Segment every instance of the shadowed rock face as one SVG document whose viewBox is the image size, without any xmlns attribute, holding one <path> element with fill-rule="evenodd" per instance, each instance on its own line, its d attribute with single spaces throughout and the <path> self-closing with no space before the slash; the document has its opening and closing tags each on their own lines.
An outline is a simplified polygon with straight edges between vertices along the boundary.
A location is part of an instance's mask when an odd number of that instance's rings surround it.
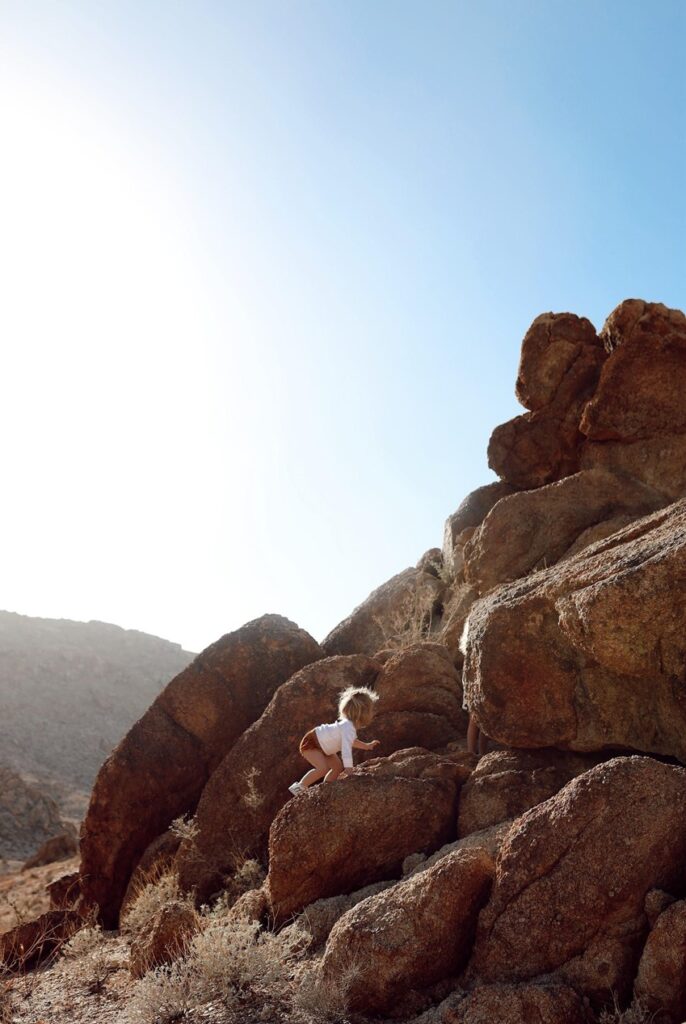
<svg viewBox="0 0 686 1024">
<path fill-rule="evenodd" d="M 686 504 L 685 500 L 644 519 L 554 567 L 519 582 L 503 586 L 473 606 L 469 621 L 469 638 L 463 677 L 469 705 L 489 736 L 509 746 L 528 747 L 553 746 L 581 751 L 621 748 L 675 756 L 686 762 L 686 603 L 683 598 L 686 575 Z"/>
<path fill-rule="evenodd" d="M 83 903 L 98 905 L 103 923 L 113 926 L 131 873 L 144 850 L 178 816 L 193 810 L 209 776 L 239 736 L 259 716 L 278 686 L 304 665 L 322 656 L 318 644 L 305 632 L 281 616 L 267 615 L 222 638 L 200 654 L 186 670 L 174 678 L 101 767 L 81 834 Z"/>
<path fill-rule="evenodd" d="M 436 1008 L 415 1019 L 412 1024 L 535 1024 L 588 1024 L 588 1017 L 577 993 L 568 986 L 557 983 L 544 984 L 502 985 L 489 985 L 467 993 L 460 991 L 454 992 Z"/>
<path fill-rule="evenodd" d="M 523 750 L 499 750 L 482 757 L 472 774 L 461 790 L 458 823 L 458 836 L 464 837 L 517 817 L 555 794 L 570 780 L 595 766 L 598 759 L 597 755 L 583 755 L 554 750 L 527 751 Z"/>
<path fill-rule="evenodd" d="M 660 914 L 649 935 L 643 951 L 634 985 L 634 995 L 648 1011 L 659 1014 L 658 1019 L 673 1024 L 679 1024 L 686 1015 L 686 900 L 673 903 Z"/>
<path fill-rule="evenodd" d="M 369 761 L 350 778 L 332 784 L 319 786 L 289 802 L 277 816 L 270 831 L 268 889 L 275 918 L 281 922 L 321 897 L 351 892 L 375 881 L 399 876 L 405 856 L 418 851 L 431 852 L 455 837 L 458 795 L 461 783 L 468 776 L 472 760 L 466 755 L 463 764 L 418 749 L 401 751 L 390 757 Z"/>
<path fill-rule="evenodd" d="M 516 389 L 517 397 L 530 411 L 496 428 L 493 433 L 488 448 L 489 465 L 504 480 L 518 488 L 538 487 L 578 471 L 583 437 L 578 428 L 584 406 L 593 393 L 606 357 L 602 344 L 589 320 L 567 313 L 558 314 L 546 313 L 535 319 L 523 341 Z"/>
<path fill-rule="evenodd" d="M 654 887 L 669 889 L 683 880 L 686 849 L 686 771 L 642 757 L 617 758 L 593 769 L 568 784 L 562 791 L 515 822 L 500 852 L 492 896 L 479 921 L 470 977 L 486 983 L 521 981 L 554 972 L 595 1001 L 604 1000 L 609 989 L 627 995 L 648 927 L 644 909 L 645 895 Z"/>
<path fill-rule="evenodd" d="M 417 639 L 428 631 L 440 607 L 446 585 L 431 572 L 416 568 L 408 568 L 390 579 L 376 590 L 325 638 L 321 644 L 327 655 L 343 655 L 359 653 L 371 656 L 388 646 L 389 642 L 407 638 L 411 634 Z"/>
<path fill-rule="evenodd" d="M 352 960 L 358 968 L 347 992 L 347 1008 L 367 1012 L 389 1012 L 397 1006 L 398 998 L 411 989 L 421 989 L 458 972 L 469 956 L 477 915 L 490 890 L 494 868 L 492 859 L 483 849 L 452 852 L 425 871 L 357 904 L 336 923 L 329 937 L 320 970 L 319 984 L 323 986 L 335 985 Z"/>
</svg>

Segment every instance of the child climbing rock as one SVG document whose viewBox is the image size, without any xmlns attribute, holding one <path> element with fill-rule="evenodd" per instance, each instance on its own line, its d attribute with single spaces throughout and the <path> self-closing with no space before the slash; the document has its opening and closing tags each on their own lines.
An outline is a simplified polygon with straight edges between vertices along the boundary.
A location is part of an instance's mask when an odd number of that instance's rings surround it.
<svg viewBox="0 0 686 1024">
<path fill-rule="evenodd" d="M 378 747 L 380 740 L 365 742 L 357 739 L 357 730 L 369 725 L 373 719 L 378 694 L 366 687 L 350 687 L 340 694 L 338 706 L 339 719 L 334 723 L 320 725 L 306 733 L 300 743 L 299 752 L 313 767 L 297 782 L 288 787 L 293 796 L 303 793 L 314 783 L 323 778 L 325 782 L 332 782 L 339 778 L 345 778 L 349 769 L 353 767 L 352 749 L 370 750 Z"/>
</svg>

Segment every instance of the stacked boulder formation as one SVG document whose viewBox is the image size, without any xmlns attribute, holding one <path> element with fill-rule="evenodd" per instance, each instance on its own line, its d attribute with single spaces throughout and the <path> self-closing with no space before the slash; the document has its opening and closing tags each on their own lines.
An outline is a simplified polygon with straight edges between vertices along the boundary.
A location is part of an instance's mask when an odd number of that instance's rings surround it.
<svg viewBox="0 0 686 1024">
<path fill-rule="evenodd" d="M 266 616 L 219 640 L 170 684 L 102 766 L 81 835 L 80 904 L 114 927 L 131 878 L 163 856 L 199 903 L 222 896 L 236 914 L 279 929 L 294 919 L 310 931 L 313 983 L 328 991 L 347 978 L 341 998 L 350 1013 L 428 1024 L 528 1024 L 587 1024 L 616 1003 L 676 1024 L 686 1018 L 686 583 L 686 316 L 659 304 L 628 299 L 612 313 L 599 334 L 588 320 L 566 313 L 539 315 L 524 338 L 515 392 L 527 411 L 494 431 L 487 455 L 499 479 L 468 495 L 445 525 L 444 542 L 376 590 L 320 643 L 280 616 Z M 372 733 L 382 741 L 347 780 L 290 799 L 286 787 L 301 771 L 297 742 L 308 727 L 329 717 L 338 692 L 349 685 L 374 686 L 380 697 Z M 480 760 L 466 751 L 463 700 L 495 748 Z M 267 878 L 242 896 L 231 882 L 247 857 L 260 861 Z M 169 825 L 182 814 L 195 817 L 183 840 Z"/>
</svg>

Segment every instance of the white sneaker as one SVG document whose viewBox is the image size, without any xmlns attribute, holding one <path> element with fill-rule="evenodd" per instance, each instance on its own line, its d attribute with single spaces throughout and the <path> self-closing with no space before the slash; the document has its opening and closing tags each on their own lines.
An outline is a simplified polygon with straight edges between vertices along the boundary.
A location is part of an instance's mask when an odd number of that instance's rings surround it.
<svg viewBox="0 0 686 1024">
<path fill-rule="evenodd" d="M 288 788 L 292 795 L 298 795 L 302 793 L 306 792 L 306 788 L 299 782 L 296 782 L 291 785 Z"/>
</svg>

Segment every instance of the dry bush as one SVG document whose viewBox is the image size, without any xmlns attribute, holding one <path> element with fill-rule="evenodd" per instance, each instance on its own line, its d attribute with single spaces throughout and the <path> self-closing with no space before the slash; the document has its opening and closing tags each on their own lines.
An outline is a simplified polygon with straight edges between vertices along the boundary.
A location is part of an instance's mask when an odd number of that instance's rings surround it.
<svg viewBox="0 0 686 1024">
<path fill-rule="evenodd" d="M 80 961 L 81 972 L 86 990 L 91 994 L 100 995 L 110 974 L 121 967 L 119 961 L 113 958 L 107 946 L 106 938 L 98 924 L 94 923 L 83 928 L 72 937 L 63 949 L 63 954 L 66 958 Z"/>
<path fill-rule="evenodd" d="M 334 984 L 329 981 L 324 985 L 319 978 L 317 965 L 310 965 L 302 972 L 293 1002 L 295 1008 L 306 1023 L 322 1022 L 322 1024 L 348 1024 L 347 1010 L 350 990 L 360 971 L 360 967 L 352 959 L 339 973 Z"/>
<path fill-rule="evenodd" d="M 169 831 L 183 842 L 194 844 L 200 831 L 195 817 L 180 816 L 172 821 L 169 827 Z"/>
<path fill-rule="evenodd" d="M 656 1012 L 649 1012 L 639 1000 L 635 1000 L 627 1009 L 622 1009 L 615 993 L 613 993 L 613 1007 L 602 1010 L 598 1018 L 598 1024 L 653 1024 L 657 1016 Z"/>
<path fill-rule="evenodd" d="M 386 617 L 374 616 L 373 620 L 383 635 L 383 647 L 400 650 L 427 639 L 434 625 L 436 598 L 433 593 L 421 593 L 415 590 L 410 601 Z"/>
<path fill-rule="evenodd" d="M 232 1010 L 269 1009 L 279 1012 L 288 1005 L 292 994 L 292 978 L 295 963 L 304 944 L 302 936 L 296 932 L 276 934 L 263 931 L 258 924 L 240 921 L 226 921 L 210 912 L 205 915 L 204 928 L 192 938 L 185 956 L 175 963 L 150 971 L 137 985 L 129 1010 L 129 1019 L 147 1024 L 170 1024 L 191 1010 L 214 1002 Z"/>
<path fill-rule="evenodd" d="M 121 925 L 122 933 L 133 939 L 149 936 L 163 909 L 173 903 L 184 905 L 194 910 L 194 894 L 180 892 L 177 873 L 172 869 L 168 868 L 159 872 L 150 881 L 144 881 L 122 916 Z"/>
<path fill-rule="evenodd" d="M 256 782 L 259 777 L 260 773 L 259 769 L 255 766 L 246 771 L 243 776 L 245 786 L 245 790 L 242 795 L 242 799 L 246 806 L 254 810 L 258 808 L 264 801 L 264 795 L 258 790 Z"/>
</svg>

